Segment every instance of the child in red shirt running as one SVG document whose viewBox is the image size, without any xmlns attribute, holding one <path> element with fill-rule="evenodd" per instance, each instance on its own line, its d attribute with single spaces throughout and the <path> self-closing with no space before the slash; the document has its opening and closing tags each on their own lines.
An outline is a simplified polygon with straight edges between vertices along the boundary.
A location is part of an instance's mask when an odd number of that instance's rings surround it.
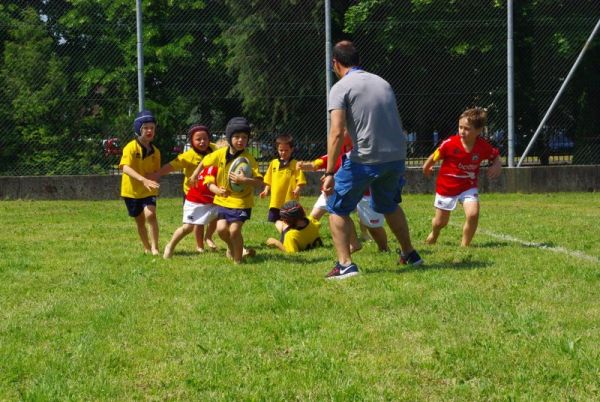
<svg viewBox="0 0 600 402">
<path fill-rule="evenodd" d="M 459 118 L 458 133 L 444 141 L 426 161 L 423 166 L 423 172 L 426 177 L 430 177 L 433 173 L 433 167 L 437 161 L 442 160 L 436 183 L 436 194 L 434 204 L 436 211 L 432 223 L 432 230 L 425 242 L 429 244 L 435 244 L 441 231 L 448 223 L 451 211 L 455 209 L 458 201 L 463 205 L 466 219 L 463 227 L 462 246 L 469 246 L 477 229 L 479 214 L 479 203 L 477 181 L 480 165 L 483 160 L 488 160 L 489 164 L 487 174 L 491 179 L 499 177 L 501 170 L 501 161 L 499 150 L 480 137 L 481 133 L 487 122 L 487 112 L 482 108 L 476 107 L 464 111 Z"/>
<path fill-rule="evenodd" d="M 198 177 L 198 180 L 195 186 L 190 187 L 186 195 L 183 210 L 183 225 L 175 231 L 170 241 L 166 246 L 164 250 L 163 258 L 167 259 L 171 258 L 177 244 L 186 236 L 193 231 L 198 225 L 203 232 L 203 227 L 212 223 L 217 217 L 217 207 L 213 204 L 214 194 L 217 190 L 213 183 L 217 173 L 217 167 L 212 166 L 203 169 Z M 211 191 L 211 185 L 214 187 Z"/>
</svg>

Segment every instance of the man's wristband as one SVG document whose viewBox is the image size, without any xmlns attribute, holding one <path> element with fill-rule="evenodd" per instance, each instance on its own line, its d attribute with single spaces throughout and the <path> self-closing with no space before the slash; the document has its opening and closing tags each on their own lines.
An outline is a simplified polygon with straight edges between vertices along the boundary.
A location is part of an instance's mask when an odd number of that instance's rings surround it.
<svg viewBox="0 0 600 402">
<path fill-rule="evenodd" d="M 325 171 L 324 176 L 333 176 L 336 174 L 332 172 L 326 172 Z"/>
</svg>

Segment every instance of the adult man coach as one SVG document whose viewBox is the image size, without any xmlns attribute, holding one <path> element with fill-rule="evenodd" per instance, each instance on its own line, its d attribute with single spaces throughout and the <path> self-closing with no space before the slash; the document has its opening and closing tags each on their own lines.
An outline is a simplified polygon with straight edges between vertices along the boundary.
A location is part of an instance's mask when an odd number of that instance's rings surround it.
<svg viewBox="0 0 600 402">
<path fill-rule="evenodd" d="M 377 75 L 366 72 L 359 67 L 359 53 L 351 41 L 341 41 L 333 47 L 333 71 L 340 80 L 331 88 L 328 108 L 331 124 L 328 140 L 328 157 L 326 173 L 323 178 L 323 190 L 328 196 L 327 205 L 330 227 L 338 261 L 334 267 L 327 275 L 327 279 L 342 279 L 359 274 L 358 266 L 351 261 L 349 234 L 353 227 L 349 214 L 355 209 L 365 190 L 370 187 L 372 198 L 372 206 L 375 211 L 384 214 L 387 223 L 399 242 L 402 250 L 400 262 L 418 266 L 423 262 L 411 243 L 408 225 L 403 211 L 400 206 L 406 155 L 406 144 L 394 93 L 389 83 Z M 334 177 L 334 166 L 340 154 L 345 128 L 350 132 L 353 148 Z"/>
</svg>

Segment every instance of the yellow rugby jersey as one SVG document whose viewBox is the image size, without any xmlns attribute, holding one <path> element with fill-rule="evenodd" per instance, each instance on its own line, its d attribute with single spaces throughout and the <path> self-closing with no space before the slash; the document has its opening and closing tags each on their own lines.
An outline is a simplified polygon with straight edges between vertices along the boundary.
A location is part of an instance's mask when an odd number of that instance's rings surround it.
<svg viewBox="0 0 600 402">
<path fill-rule="evenodd" d="M 317 247 L 322 245 L 322 242 L 319 236 L 320 222 L 308 215 L 308 225 L 302 229 L 289 229 L 283 234 L 284 238 L 282 243 L 286 253 L 293 253 Z"/>
<path fill-rule="evenodd" d="M 128 165 L 141 175 L 145 176 L 160 169 L 161 164 L 160 157 L 160 152 L 156 146 L 152 145 L 152 151 L 148 152 L 137 139 L 133 139 L 124 147 L 119 165 L 120 170 L 124 165 Z M 138 199 L 158 195 L 158 189 L 149 190 L 140 182 L 123 173 L 121 180 L 121 196 L 125 197 Z"/>
<path fill-rule="evenodd" d="M 293 199 L 293 190 L 299 185 L 305 185 L 307 182 L 303 171 L 297 169 L 297 161 L 293 158 L 288 165 L 284 167 L 281 167 L 281 163 L 279 159 L 273 159 L 270 163 L 264 177 L 264 182 L 271 187 L 271 191 L 269 208 L 280 208 L 286 202 Z"/>
<path fill-rule="evenodd" d="M 190 189 L 189 179 L 191 175 L 195 169 L 205 156 L 196 152 L 192 147 L 190 149 L 178 155 L 176 158 L 169 162 L 169 165 L 176 171 L 182 171 L 184 176 L 183 185 L 183 189 L 185 195 Z M 211 152 L 217 149 L 216 145 L 210 142 L 209 147 Z"/>
<path fill-rule="evenodd" d="M 217 166 L 218 170 L 215 184 L 220 187 L 224 187 L 231 191 L 228 178 L 229 170 L 231 164 L 235 158 L 227 161 L 227 154 L 229 151 L 229 147 L 223 147 L 205 156 L 202 161 L 203 167 L 213 166 Z M 254 198 L 255 188 L 249 184 L 242 192 L 231 192 L 229 196 L 225 197 L 219 195 L 215 195 L 214 200 L 214 204 L 229 208 L 241 209 L 252 208 L 254 205 Z M 246 148 L 238 157 L 242 156 L 248 159 L 253 173 L 253 178 L 262 178 L 262 175 L 259 171 L 258 165 L 255 159 Z"/>
</svg>

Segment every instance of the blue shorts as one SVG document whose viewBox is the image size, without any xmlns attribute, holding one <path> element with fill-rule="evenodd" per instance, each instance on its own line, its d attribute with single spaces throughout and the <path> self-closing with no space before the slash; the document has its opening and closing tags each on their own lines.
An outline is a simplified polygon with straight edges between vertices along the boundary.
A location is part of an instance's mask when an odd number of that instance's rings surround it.
<svg viewBox="0 0 600 402">
<path fill-rule="evenodd" d="M 228 208 L 219 206 L 217 208 L 217 220 L 225 219 L 228 223 L 237 222 L 244 222 L 250 218 L 252 209 L 251 208 L 243 209 Z"/>
<path fill-rule="evenodd" d="M 130 217 L 136 217 L 140 215 L 143 211 L 145 207 L 150 206 L 156 206 L 156 196 L 147 197 L 138 199 L 123 197 L 125 203 Z"/>
<path fill-rule="evenodd" d="M 271 222 L 275 222 L 279 220 L 281 220 L 280 215 L 280 209 L 278 208 L 270 208 L 268 214 L 268 221 Z"/>
<path fill-rule="evenodd" d="M 369 165 L 352 162 L 347 157 L 334 177 L 335 181 L 334 192 L 327 197 L 327 209 L 329 213 L 344 216 L 348 215 L 355 210 L 365 191 L 370 189 L 371 195 L 370 205 L 376 213 L 386 214 L 394 212 L 401 201 L 401 195 L 404 182 L 405 161 L 402 160 L 373 165 Z"/>
</svg>

